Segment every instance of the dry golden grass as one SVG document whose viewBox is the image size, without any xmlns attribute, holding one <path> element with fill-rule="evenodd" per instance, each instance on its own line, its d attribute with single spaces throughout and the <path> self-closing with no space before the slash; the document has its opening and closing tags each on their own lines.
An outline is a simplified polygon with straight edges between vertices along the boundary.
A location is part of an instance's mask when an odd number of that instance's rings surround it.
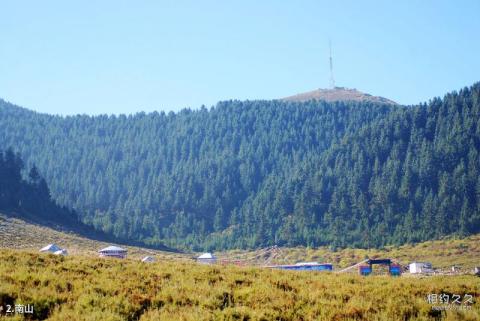
<svg viewBox="0 0 480 321">
<path fill-rule="evenodd" d="M 130 247 L 128 260 L 102 259 L 96 257 L 96 251 L 108 244 L 0 215 L 0 249 L 0 275 L 0 306 L 11 303 L 34 304 L 35 314 L 33 320 L 192 320 L 431 320 L 479 320 L 480 278 L 467 275 L 460 276 L 408 277 L 393 278 L 388 276 L 361 277 L 357 275 L 314 272 L 279 271 L 257 267 L 215 266 L 201 266 L 190 260 L 193 254 L 180 254 Z M 300 261 L 334 262 L 336 269 L 347 266 L 369 257 L 389 257 L 406 264 L 411 261 L 430 261 L 437 267 L 447 267 L 454 264 L 463 266 L 465 270 L 479 265 L 480 249 L 480 234 L 462 240 L 448 239 L 379 250 L 347 249 L 333 253 L 324 247 L 315 249 L 305 248 L 282 248 L 280 254 L 272 263 L 294 263 Z M 472 294 L 476 303 L 467 311 L 435 311 L 425 298 L 429 293 Z M 62 257 L 37 253 L 38 249 L 48 243 L 55 243 L 68 249 L 70 256 Z M 254 258 L 260 251 L 237 251 L 218 253 L 219 258 Z M 138 261 L 144 254 L 157 257 L 157 263 L 147 264 Z M 261 256 L 248 263 L 261 265 L 269 256 Z M 8 320 L 23 320 L 21 315 L 8 316 Z"/>
<path fill-rule="evenodd" d="M 34 305 L 34 319 L 63 320 L 301 320 L 447 320 L 480 320 L 480 278 L 472 276 L 441 276 L 418 278 L 378 276 L 364 277 L 348 274 L 334 274 L 326 272 L 300 272 L 229 266 L 204 266 L 185 261 L 160 261 L 150 264 L 141 263 L 137 260 L 100 259 L 81 255 L 65 257 L 14 250 L 0 250 L 0 305 L 17 303 Z M 433 310 L 425 298 L 429 293 L 472 294 L 475 301 L 470 310 L 441 312 Z M 22 316 L 18 315 L 7 320 L 20 320 Z"/>
</svg>

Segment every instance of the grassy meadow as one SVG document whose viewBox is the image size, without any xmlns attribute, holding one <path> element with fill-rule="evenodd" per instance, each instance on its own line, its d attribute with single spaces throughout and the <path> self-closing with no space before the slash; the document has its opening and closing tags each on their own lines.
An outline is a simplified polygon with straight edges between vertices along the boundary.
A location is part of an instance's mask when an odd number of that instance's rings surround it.
<svg viewBox="0 0 480 321">
<path fill-rule="evenodd" d="M 162 260 L 150 264 L 131 259 L 103 259 L 82 255 L 62 257 L 21 250 L 0 250 L 0 305 L 13 304 L 34 304 L 34 314 L 27 317 L 34 320 L 193 320 L 412 320 L 480 320 L 480 278 L 469 275 L 424 277 L 420 278 L 379 276 L 362 277 L 352 274 L 337 274 L 325 272 L 304 272 L 269 270 L 264 268 L 227 266 L 205 266 L 186 261 Z M 474 304 L 467 311 L 435 311 L 425 298 L 432 293 L 469 294 L 474 295 Z M 9 320 L 22 320 L 23 315 L 4 317 Z"/>
<path fill-rule="evenodd" d="M 378 276 L 360 277 L 354 273 L 342 274 L 323 272 L 305 272 L 272 270 L 259 267 L 269 258 L 258 251 L 229 251 L 215 254 L 221 259 L 244 259 L 250 266 L 234 266 L 230 265 L 202 266 L 191 260 L 195 253 L 171 253 L 121 245 L 129 250 L 128 260 L 96 258 L 96 251 L 109 244 L 5 216 L 0 214 L 0 307 L 16 304 L 34 304 L 34 315 L 7 315 L 0 313 L 0 320 L 129 320 L 337 320 L 450 320 L 480 320 L 480 278 L 469 275 L 413 277 L 406 274 L 401 277 Z M 479 264 L 480 252 L 480 234 L 463 239 L 446 239 L 412 245 L 367 250 L 357 249 L 346 249 L 334 252 L 325 247 L 315 248 L 281 248 L 271 263 L 294 263 L 300 261 L 332 262 L 337 270 L 369 257 L 393 258 L 404 265 L 415 260 L 432 262 L 434 267 L 446 269 L 452 265 L 460 265 L 466 273 Z M 426 300 L 428 294 L 442 294 L 474 295 L 474 303 L 469 310 L 437 311 Z M 38 253 L 38 249 L 49 243 L 55 243 L 69 251 L 70 255 L 66 257 Z M 139 260 L 147 254 L 158 258 L 156 263 L 143 263 Z"/>
</svg>

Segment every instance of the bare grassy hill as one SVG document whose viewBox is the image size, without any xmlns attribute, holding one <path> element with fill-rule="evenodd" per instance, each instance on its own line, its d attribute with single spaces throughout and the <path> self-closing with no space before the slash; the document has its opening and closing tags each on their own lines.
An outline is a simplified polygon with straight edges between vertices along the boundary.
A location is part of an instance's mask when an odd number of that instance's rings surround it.
<svg viewBox="0 0 480 321">
<path fill-rule="evenodd" d="M 351 89 L 342 87 L 336 87 L 332 89 L 319 89 L 303 93 L 298 94 L 284 98 L 281 100 L 300 102 L 312 100 L 321 100 L 329 102 L 342 101 L 371 102 L 387 104 L 398 104 L 393 101 L 383 97 L 375 96 L 361 92 L 355 89 Z"/>
<path fill-rule="evenodd" d="M 50 243 L 54 243 L 61 247 L 66 249 L 70 255 L 81 255 L 96 256 L 98 250 L 107 246 L 113 244 L 85 237 L 72 232 L 62 231 L 62 230 L 37 224 L 13 217 L 2 214 L 0 214 L 0 248 L 14 249 L 35 251 Z M 154 255 L 163 258 L 189 258 L 189 255 L 149 249 L 139 247 L 114 244 L 122 247 L 127 249 L 130 257 L 137 259 L 147 255 Z"/>
</svg>

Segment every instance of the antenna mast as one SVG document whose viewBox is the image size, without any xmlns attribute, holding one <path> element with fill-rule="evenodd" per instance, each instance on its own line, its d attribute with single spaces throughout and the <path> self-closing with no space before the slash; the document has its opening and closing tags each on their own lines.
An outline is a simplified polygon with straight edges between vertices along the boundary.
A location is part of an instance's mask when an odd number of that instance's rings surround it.
<svg viewBox="0 0 480 321">
<path fill-rule="evenodd" d="M 330 73 L 330 88 L 333 89 L 335 88 L 335 83 L 333 73 L 333 64 L 332 53 L 332 49 L 331 40 L 329 40 L 329 49 L 330 55 L 329 55 Z"/>
</svg>

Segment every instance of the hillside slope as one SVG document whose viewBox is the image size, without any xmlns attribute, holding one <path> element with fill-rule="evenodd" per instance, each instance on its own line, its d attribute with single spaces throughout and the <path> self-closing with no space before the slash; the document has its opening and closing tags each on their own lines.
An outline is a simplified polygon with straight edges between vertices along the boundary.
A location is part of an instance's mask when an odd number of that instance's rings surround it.
<svg viewBox="0 0 480 321">
<path fill-rule="evenodd" d="M 331 105 L 319 102 L 300 104 L 264 101 L 246 102 L 232 101 L 220 103 L 211 110 L 203 109 L 196 111 L 185 110 L 178 113 L 160 113 L 97 117 L 79 116 L 65 118 L 39 114 L 5 103 L 0 108 L 0 140 L 4 145 L 14 147 L 30 164 L 35 163 L 45 175 L 55 199 L 64 205 L 74 208 L 81 216 L 83 221 L 118 236 L 144 240 L 148 242 L 161 241 L 173 246 L 203 244 L 208 234 L 225 230 L 240 216 L 253 215 L 247 220 L 254 221 L 257 215 L 246 207 L 272 177 L 289 176 L 296 163 L 310 157 L 316 157 L 348 132 L 352 133 L 369 122 L 389 112 L 390 106 L 371 104 L 342 103 Z"/>
<path fill-rule="evenodd" d="M 480 232 L 480 178 L 478 174 L 480 159 L 480 83 L 434 100 L 426 104 L 409 107 L 368 102 L 352 102 L 226 101 L 211 109 L 185 110 L 178 113 L 159 113 L 94 117 L 84 116 L 60 117 L 34 113 L 4 102 L 0 104 L 0 142 L 17 149 L 29 164 L 35 163 L 45 176 L 54 196 L 61 204 L 74 208 L 85 222 L 114 235 L 153 244 L 164 243 L 173 247 L 187 247 L 195 250 L 217 248 L 260 247 L 276 244 L 286 246 L 298 245 L 344 247 L 374 247 L 440 238 L 446 235 L 468 235 Z"/>
<path fill-rule="evenodd" d="M 28 172 L 25 171 L 23 161 L 19 155 L 14 153 L 10 148 L 5 151 L 0 151 L 0 213 L 5 213 L 15 222 L 19 219 L 26 221 L 24 225 L 38 224 L 40 226 L 70 233 L 74 233 L 99 240 L 108 241 L 119 241 L 119 239 L 98 230 L 81 222 L 76 212 L 65 207 L 59 206 L 51 196 L 49 188 L 44 178 L 39 174 L 38 170 L 34 165 Z M 21 224 L 16 224 L 17 228 L 7 229 L 11 225 L 4 225 L 0 224 L 0 238 L 5 241 L 12 241 L 9 247 L 16 247 L 15 240 L 22 240 L 28 233 L 28 237 L 43 242 L 46 235 L 37 234 L 35 229 L 31 229 L 27 234 L 21 235 L 24 228 Z M 7 217 L 0 214 L 1 221 L 8 222 Z M 156 248 L 166 249 L 166 247 L 157 244 Z M 129 244 L 136 243 L 130 241 Z"/>
<path fill-rule="evenodd" d="M 190 259 L 190 255 L 141 247 L 115 243 L 115 240 L 109 240 L 104 238 L 94 237 L 95 233 L 89 238 L 87 233 L 80 233 L 60 227 L 49 226 L 42 224 L 33 222 L 17 217 L 0 213 L 0 248 L 31 251 L 37 251 L 48 244 L 54 243 L 63 248 L 67 249 L 69 255 L 94 256 L 98 256 L 98 250 L 113 244 L 119 246 L 128 250 L 128 256 L 133 259 L 140 259 L 147 255 L 153 255 L 160 259 Z"/>
</svg>

